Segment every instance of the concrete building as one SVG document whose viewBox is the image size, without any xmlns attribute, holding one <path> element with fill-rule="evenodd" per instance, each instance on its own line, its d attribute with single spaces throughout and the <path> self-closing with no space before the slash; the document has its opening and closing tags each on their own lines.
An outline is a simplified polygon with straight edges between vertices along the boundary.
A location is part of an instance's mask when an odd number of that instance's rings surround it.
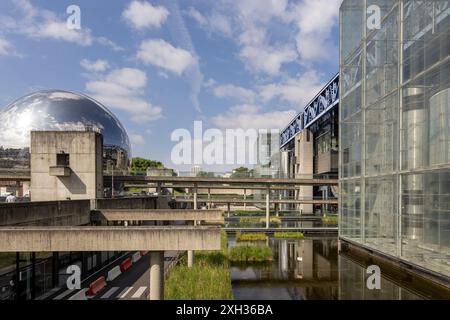
<svg viewBox="0 0 450 320">
<path fill-rule="evenodd" d="M 54 131 L 31 131 L 31 201 L 46 201 L 76 199 L 97 199 L 103 197 L 103 182 L 102 161 L 103 139 L 102 135 L 96 132 L 90 131 L 68 131 L 64 132 Z"/>
<path fill-rule="evenodd" d="M 335 75 L 324 87 L 295 117 L 280 133 L 280 152 L 279 156 L 280 168 L 280 178 L 310 178 L 319 176 L 331 178 L 336 178 L 338 170 L 338 141 L 339 127 L 338 123 L 339 109 L 339 75 Z M 298 191 L 287 191 L 283 196 L 297 199 L 317 197 L 325 199 L 337 196 L 337 188 L 328 186 L 317 187 L 307 186 L 302 186 Z M 316 211 L 334 212 L 338 209 L 334 206 L 318 207 L 303 204 L 296 207 L 299 211 L 306 214 L 310 214 Z M 284 206 L 284 209 L 295 209 L 291 206 Z"/>
<path fill-rule="evenodd" d="M 257 178 L 278 178 L 280 170 L 279 135 L 279 130 L 278 129 L 274 130 L 267 130 L 267 132 L 259 132 L 256 143 L 257 157 L 257 163 L 254 168 L 254 176 Z"/>
<path fill-rule="evenodd" d="M 196 177 L 198 173 L 202 171 L 202 170 L 201 166 L 195 165 L 191 167 L 190 174 L 191 177 Z"/>
<path fill-rule="evenodd" d="M 175 176 L 177 175 L 173 169 L 165 168 L 157 168 L 149 167 L 146 172 L 147 176 L 164 176 L 168 177 Z"/>
<path fill-rule="evenodd" d="M 340 67 L 341 83 L 340 120 L 340 213 L 339 234 L 343 247 L 359 249 L 388 261 L 405 270 L 404 266 L 448 286 L 450 274 L 450 209 L 449 204 L 450 182 L 450 86 L 449 82 L 450 66 L 450 5 L 448 1 L 426 1 L 404 0 L 379 1 L 344 0 L 340 9 Z"/>
</svg>

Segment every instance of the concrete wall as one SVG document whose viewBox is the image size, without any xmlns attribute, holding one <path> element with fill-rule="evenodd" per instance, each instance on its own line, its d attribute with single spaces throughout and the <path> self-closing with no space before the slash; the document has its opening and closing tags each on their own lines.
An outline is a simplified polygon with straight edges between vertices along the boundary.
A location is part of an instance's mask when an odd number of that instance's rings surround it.
<svg viewBox="0 0 450 320">
<path fill-rule="evenodd" d="M 307 128 L 295 136 L 296 171 L 296 178 L 313 178 L 313 144 L 314 138 L 312 133 Z M 297 199 L 312 199 L 313 195 L 313 186 L 301 186 L 298 194 Z M 304 213 L 308 214 L 313 212 L 313 204 L 299 204 L 300 210 Z"/>
<path fill-rule="evenodd" d="M 160 199 L 163 197 L 152 196 L 154 197 L 141 197 L 121 198 L 117 198 L 99 199 L 93 200 L 92 208 L 101 209 L 159 209 L 165 209 L 169 207 L 164 205 L 165 203 L 164 199 Z"/>
<path fill-rule="evenodd" d="M 102 155 L 103 143 L 102 136 L 98 133 L 90 131 L 66 131 L 62 132 L 48 131 L 32 131 L 31 134 L 31 201 L 38 201 L 62 200 L 71 199 L 91 199 L 103 197 Z M 69 154 L 70 160 L 70 176 L 54 176 L 50 175 L 50 167 L 56 166 L 57 162 L 56 158 L 58 153 L 62 153 Z"/>
<path fill-rule="evenodd" d="M 0 203 L 0 226 L 21 226 L 25 225 L 30 226 L 72 226 L 88 224 L 90 215 L 90 200 L 78 200 L 74 201 L 60 201 L 44 202 L 12 203 L 10 204 Z"/>
</svg>

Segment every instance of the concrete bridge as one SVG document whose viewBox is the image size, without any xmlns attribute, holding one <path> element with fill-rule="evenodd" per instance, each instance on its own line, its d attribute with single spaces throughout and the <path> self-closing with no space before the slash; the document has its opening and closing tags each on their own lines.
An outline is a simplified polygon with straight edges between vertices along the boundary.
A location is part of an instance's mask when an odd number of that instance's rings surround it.
<svg viewBox="0 0 450 320">
<path fill-rule="evenodd" d="M 206 210 L 197 210 L 175 209 L 155 209 L 151 210 L 147 209 L 102 209 L 93 213 L 98 215 L 96 219 L 104 218 L 107 221 L 202 221 L 200 220 L 209 221 L 213 221 L 223 223 L 224 221 L 223 214 L 223 210 L 214 209 Z"/>
<path fill-rule="evenodd" d="M 0 252 L 50 252 L 73 251 L 174 251 L 201 250 L 220 250 L 220 227 L 210 226 L 131 226 L 127 227 L 107 226 L 79 226 L 75 227 L 65 226 L 35 227 L 0 227 Z"/>
<path fill-rule="evenodd" d="M 252 199 L 230 198 L 197 198 L 197 203 L 205 203 L 228 204 L 262 204 L 266 203 L 266 199 Z M 283 203 L 290 204 L 338 204 L 338 199 L 327 199 L 329 200 L 318 199 L 269 199 L 270 204 L 279 204 Z M 177 202 L 193 203 L 194 199 L 178 196 L 173 199 Z"/>
<path fill-rule="evenodd" d="M 155 183 L 165 187 L 173 187 L 179 184 L 192 184 L 192 187 L 207 187 L 207 185 L 242 185 L 253 186 L 262 185 L 267 187 L 279 185 L 283 185 L 290 186 L 294 185 L 299 186 L 338 186 L 338 179 L 313 178 L 293 179 L 265 178 L 230 178 L 208 177 L 163 177 L 141 176 L 114 176 L 113 179 L 117 182 L 125 182 L 137 184 L 142 184 Z M 104 176 L 104 181 L 110 183 L 112 176 Z"/>
</svg>

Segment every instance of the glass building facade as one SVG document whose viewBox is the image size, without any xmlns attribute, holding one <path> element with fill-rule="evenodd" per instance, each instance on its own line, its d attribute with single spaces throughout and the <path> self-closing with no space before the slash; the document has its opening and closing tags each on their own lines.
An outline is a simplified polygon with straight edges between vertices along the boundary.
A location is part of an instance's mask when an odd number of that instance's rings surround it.
<svg viewBox="0 0 450 320">
<path fill-rule="evenodd" d="M 339 153 L 340 199 L 340 238 L 398 259 L 445 278 L 450 277 L 450 40 L 450 1 L 432 0 L 344 0 L 340 9 L 340 149 Z"/>
</svg>

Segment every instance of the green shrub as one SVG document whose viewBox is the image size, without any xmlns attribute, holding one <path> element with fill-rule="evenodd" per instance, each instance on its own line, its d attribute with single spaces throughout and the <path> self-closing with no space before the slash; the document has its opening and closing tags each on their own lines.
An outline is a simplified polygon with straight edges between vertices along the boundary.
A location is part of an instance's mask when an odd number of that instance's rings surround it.
<svg viewBox="0 0 450 320">
<path fill-rule="evenodd" d="M 274 238 L 287 238 L 300 239 L 304 238 L 304 234 L 301 232 L 275 232 L 274 234 Z"/>
<path fill-rule="evenodd" d="M 240 223 L 245 224 L 257 224 L 266 223 L 266 218 L 252 217 L 241 217 L 240 219 Z M 277 217 L 270 217 L 269 222 L 272 224 L 281 224 L 281 219 Z"/>
<path fill-rule="evenodd" d="M 268 246 L 236 246 L 229 249 L 228 253 L 228 257 L 230 261 L 251 261 L 249 262 L 256 261 L 254 262 L 271 261 L 273 258 L 273 254 L 272 249 Z"/>
<path fill-rule="evenodd" d="M 327 215 L 323 217 L 322 218 L 322 222 L 326 224 L 337 224 L 338 222 L 338 216 L 336 215 L 331 215 L 333 216 Z"/>
<path fill-rule="evenodd" d="M 237 233 L 236 234 L 236 241 L 263 241 L 267 240 L 267 238 L 266 234 L 262 233 L 243 233 L 239 232 Z"/>
</svg>

